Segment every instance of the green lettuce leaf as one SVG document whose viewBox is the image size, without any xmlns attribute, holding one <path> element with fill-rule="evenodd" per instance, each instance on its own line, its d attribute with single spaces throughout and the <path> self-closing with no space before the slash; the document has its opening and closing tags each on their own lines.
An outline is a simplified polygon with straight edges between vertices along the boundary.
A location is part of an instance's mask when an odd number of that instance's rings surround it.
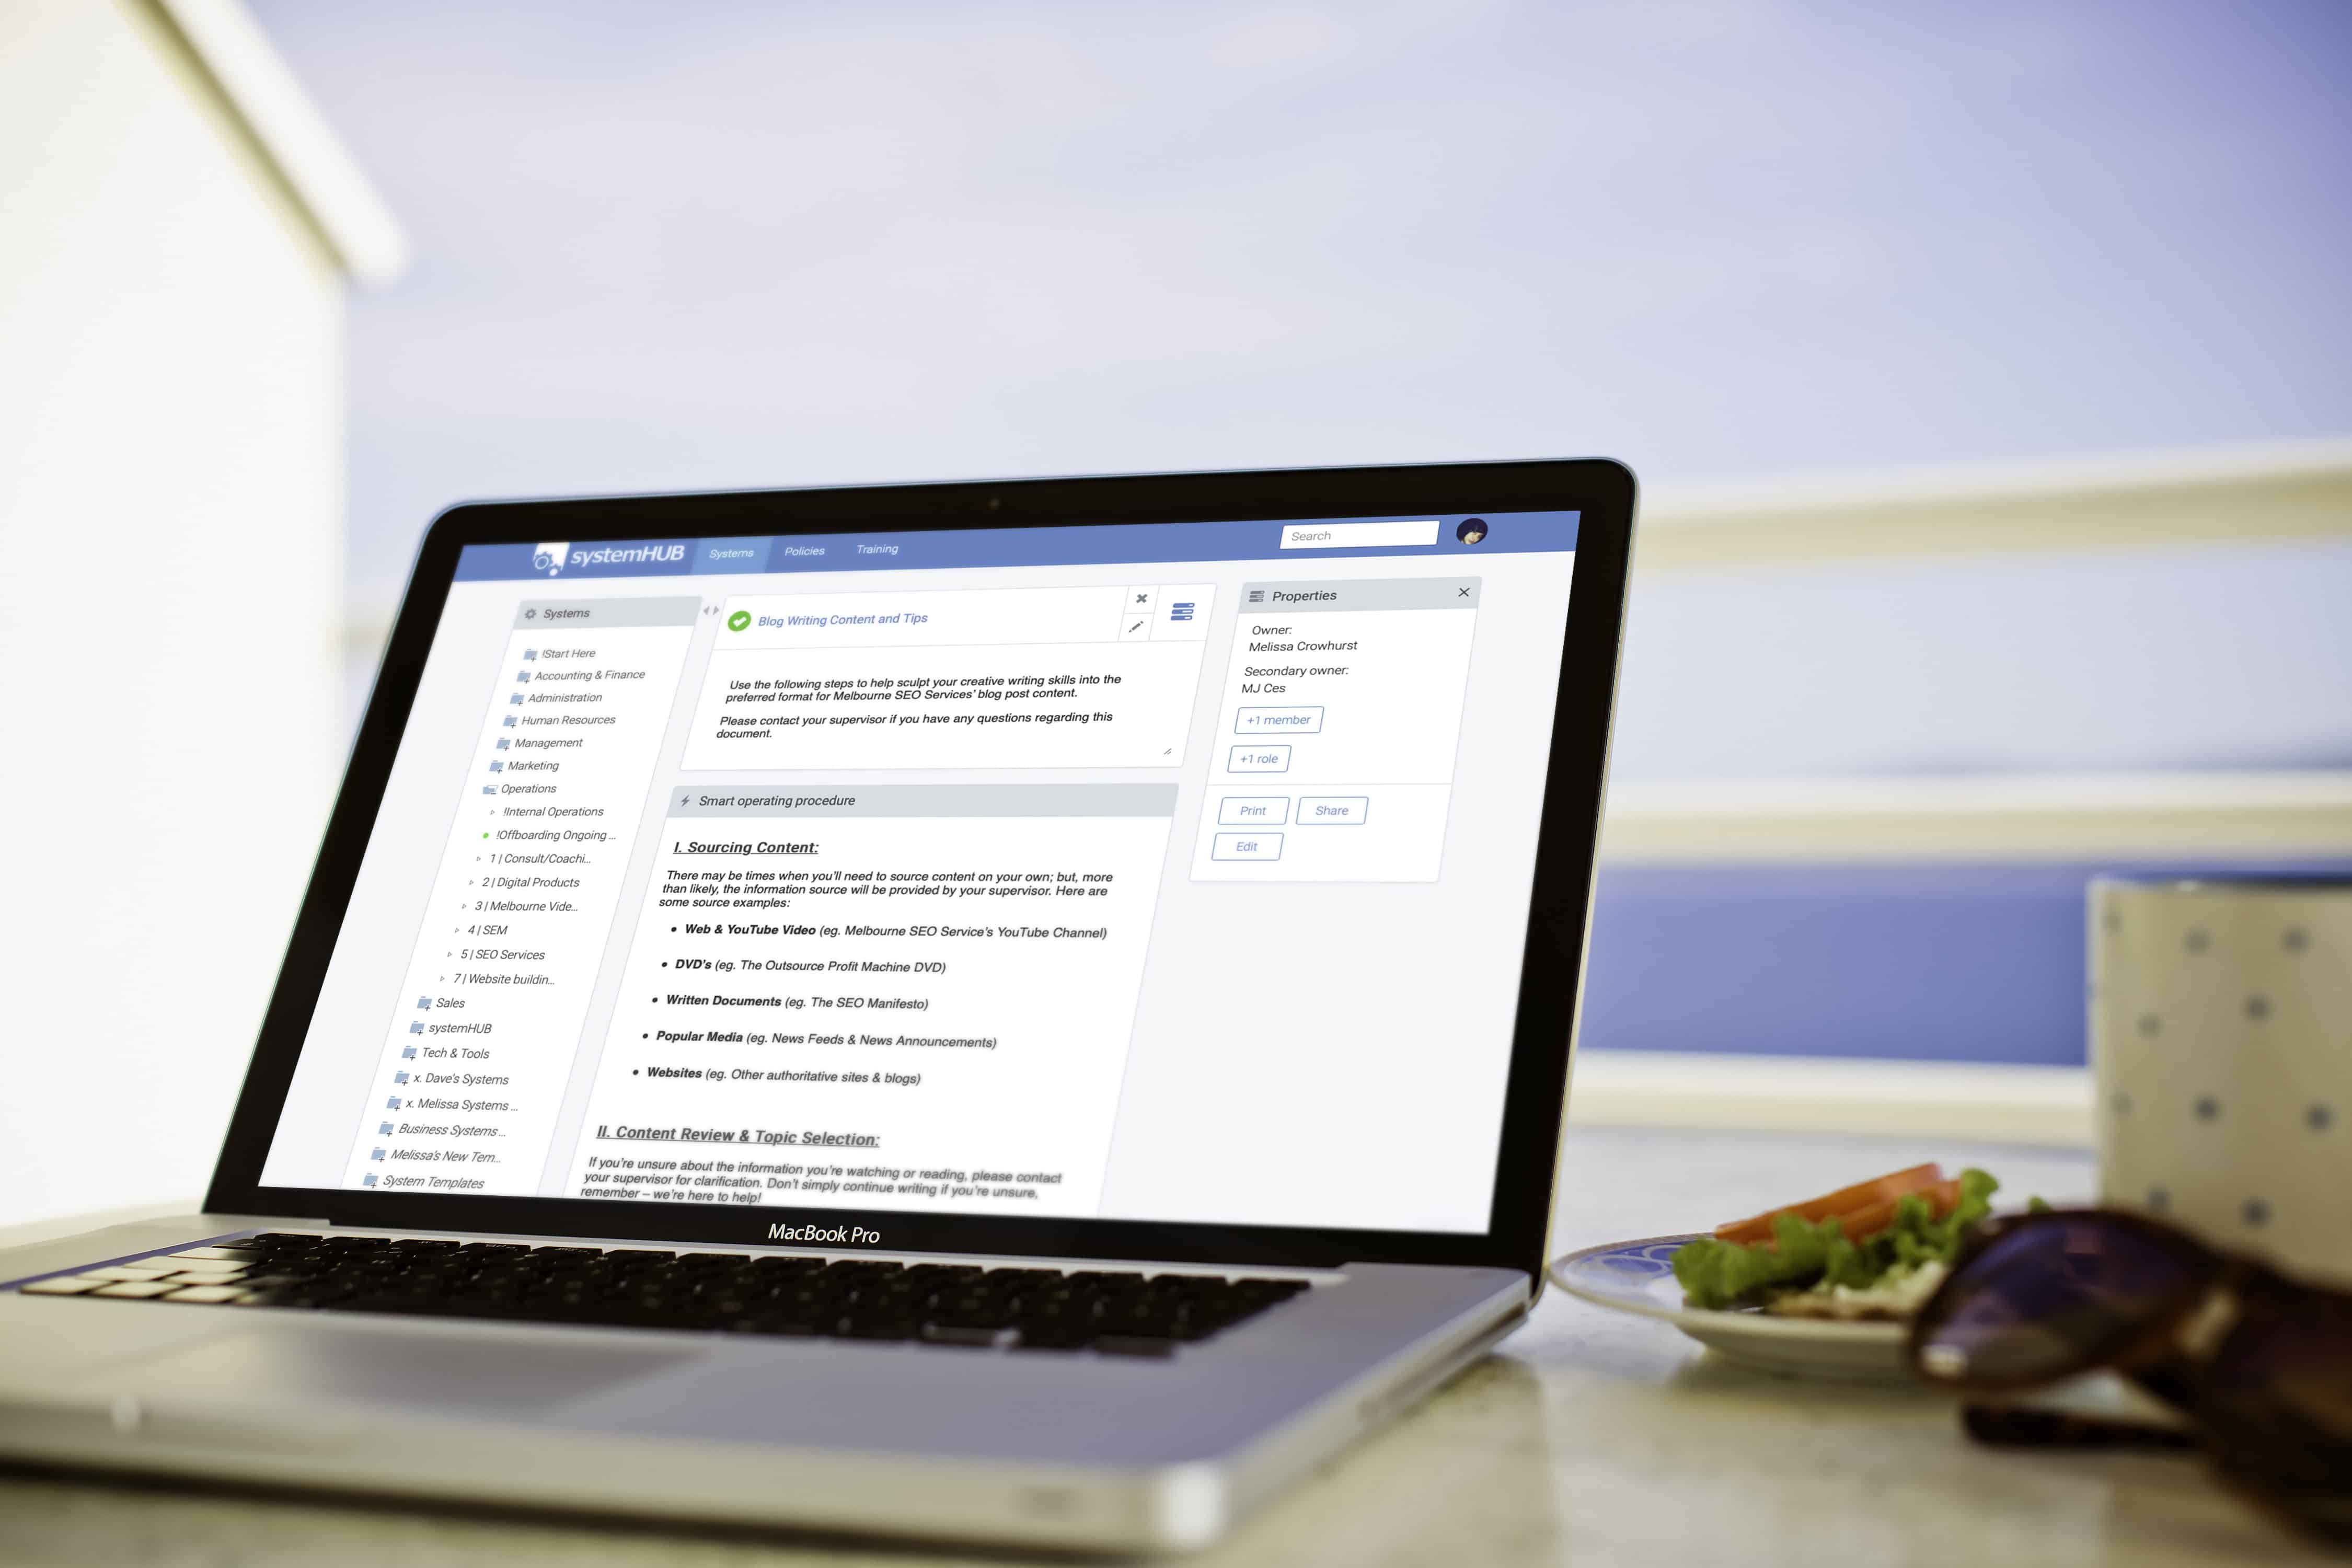
<svg viewBox="0 0 2352 1568">
<path fill-rule="evenodd" d="M 1811 1223 L 1787 1211 L 1774 1217 L 1772 1242 L 1744 1245 L 1704 1237 L 1685 1245 L 1674 1257 L 1673 1268 L 1691 1307 L 1719 1309 L 1752 1301 L 1772 1292 L 1824 1284 L 1866 1289 L 1895 1269 L 1954 1259 L 1968 1230 L 1989 1213 L 1997 1180 L 1972 1167 L 1959 1173 L 1960 1197 L 1953 1211 L 1938 1220 L 1925 1199 L 1912 1194 L 1898 1200 L 1893 1222 L 1872 1237 L 1848 1239 L 1835 1218 Z"/>
</svg>

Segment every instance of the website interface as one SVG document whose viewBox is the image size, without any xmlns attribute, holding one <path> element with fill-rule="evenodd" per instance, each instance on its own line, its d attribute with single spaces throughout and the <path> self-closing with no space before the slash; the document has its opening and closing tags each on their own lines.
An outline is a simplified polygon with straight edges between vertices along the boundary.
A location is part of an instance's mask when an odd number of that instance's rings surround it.
<svg viewBox="0 0 2352 1568">
<path fill-rule="evenodd" d="M 1474 1233 L 1487 1226 L 1573 561 L 1574 512 L 468 547 L 458 566 L 263 1174 L 265 1185 Z"/>
</svg>

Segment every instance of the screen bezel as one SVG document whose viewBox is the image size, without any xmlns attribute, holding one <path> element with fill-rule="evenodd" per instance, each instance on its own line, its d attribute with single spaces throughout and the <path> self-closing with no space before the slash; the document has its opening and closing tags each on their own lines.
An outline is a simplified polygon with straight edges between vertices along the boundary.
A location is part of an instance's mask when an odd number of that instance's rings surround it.
<svg viewBox="0 0 2352 1568">
<path fill-rule="evenodd" d="M 205 1201 L 211 1212 L 302 1215 L 353 1226 L 761 1246 L 778 1222 L 860 1226 L 879 1234 L 887 1251 L 1312 1266 L 1379 1261 L 1542 1268 L 1579 1003 L 1626 592 L 1635 487 L 1631 470 L 1606 458 L 926 484 L 465 504 L 442 513 L 425 535 Z M 471 544 L 1128 523 L 1243 521 L 1570 510 L 1579 512 L 1577 552 L 1535 863 L 1518 1005 L 1487 1231 L 1451 1233 L 812 1208 L 262 1186 L 263 1168 L 462 549 Z"/>
</svg>

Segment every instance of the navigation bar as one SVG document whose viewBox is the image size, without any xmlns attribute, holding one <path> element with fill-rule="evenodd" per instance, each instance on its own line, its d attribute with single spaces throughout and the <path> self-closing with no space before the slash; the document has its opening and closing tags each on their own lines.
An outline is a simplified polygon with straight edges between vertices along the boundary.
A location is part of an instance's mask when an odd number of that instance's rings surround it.
<svg viewBox="0 0 2352 1568">
<path fill-rule="evenodd" d="M 457 581 L 567 581 L 604 578 L 1275 560 L 1297 558 L 1294 539 L 1315 534 L 1318 559 L 1407 556 L 1465 558 L 1495 554 L 1572 552 L 1576 547 L 1579 512 L 1557 510 L 1430 518 L 1275 520 L 772 535 L 687 540 L 627 540 L 470 545 L 461 552 Z"/>
</svg>

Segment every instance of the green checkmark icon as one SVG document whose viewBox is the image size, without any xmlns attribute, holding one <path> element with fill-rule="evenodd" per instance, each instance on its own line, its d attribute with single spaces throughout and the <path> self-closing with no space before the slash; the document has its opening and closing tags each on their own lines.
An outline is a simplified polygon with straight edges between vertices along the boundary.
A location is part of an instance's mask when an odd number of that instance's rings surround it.
<svg viewBox="0 0 2352 1568">
<path fill-rule="evenodd" d="M 750 612 L 739 610 L 728 617 L 727 626 L 730 631 L 740 632 L 747 628 L 752 620 Z"/>
</svg>

